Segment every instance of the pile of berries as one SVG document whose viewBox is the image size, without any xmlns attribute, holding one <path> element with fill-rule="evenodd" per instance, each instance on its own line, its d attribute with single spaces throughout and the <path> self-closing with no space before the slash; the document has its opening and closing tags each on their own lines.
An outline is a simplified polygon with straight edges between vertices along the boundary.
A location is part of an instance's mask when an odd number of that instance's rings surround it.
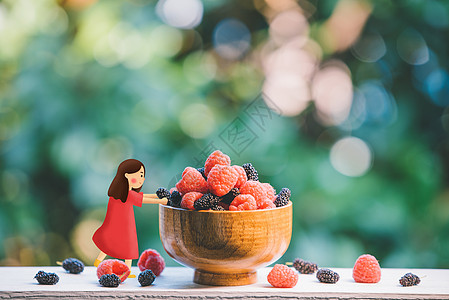
<svg viewBox="0 0 449 300">
<path fill-rule="evenodd" d="M 312 274 L 316 272 L 316 277 L 319 282 L 334 284 L 339 281 L 340 275 L 335 271 L 325 268 L 318 268 L 317 264 L 297 258 L 293 263 L 286 263 L 294 266 L 293 267 L 299 272 L 294 272 L 294 270 L 286 265 L 277 264 L 271 270 L 267 277 L 268 282 L 274 287 L 283 288 L 289 288 L 293 287 L 297 284 L 299 277 L 298 273 L 304 274 Z M 381 278 L 381 268 L 376 258 L 369 254 L 364 254 L 359 256 L 354 265 L 352 275 L 355 282 L 360 283 L 378 283 Z M 399 279 L 399 283 L 403 286 L 411 286 L 418 285 L 421 280 L 416 274 L 408 273 Z"/>
<path fill-rule="evenodd" d="M 288 188 L 283 188 L 280 193 L 276 195 L 275 189 L 268 183 L 263 183 L 259 181 L 258 172 L 251 163 L 246 163 L 241 166 L 237 165 L 231 165 L 231 161 L 228 155 L 224 154 L 220 151 L 216 149 L 207 159 L 204 166 L 200 168 L 186 167 L 182 174 L 182 178 L 171 191 L 164 188 L 159 188 L 156 193 L 159 198 L 167 198 L 170 206 L 183 208 L 191 210 L 229 210 L 234 211 L 264 209 L 269 209 L 287 205 L 290 201 L 291 193 Z"/>
</svg>

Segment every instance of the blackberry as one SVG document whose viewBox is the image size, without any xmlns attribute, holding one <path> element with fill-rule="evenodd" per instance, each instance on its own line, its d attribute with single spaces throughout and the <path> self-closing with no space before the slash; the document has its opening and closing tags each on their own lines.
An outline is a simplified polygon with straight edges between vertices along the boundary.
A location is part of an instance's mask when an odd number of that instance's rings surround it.
<svg viewBox="0 0 449 300">
<path fill-rule="evenodd" d="M 255 169 L 251 163 L 246 163 L 241 166 L 245 169 L 245 170 L 247 177 L 248 180 L 258 181 L 259 179 L 257 170 Z"/>
<path fill-rule="evenodd" d="M 287 188 L 282 188 L 282 189 L 276 197 L 276 199 L 273 203 L 277 206 L 275 207 L 281 207 L 286 205 L 289 203 L 291 195 L 291 191 Z"/>
<path fill-rule="evenodd" d="M 339 279 L 340 278 L 339 274 L 329 269 L 319 269 L 317 272 L 316 276 L 319 281 L 323 283 L 332 283 L 332 284 L 336 283 Z"/>
<path fill-rule="evenodd" d="M 182 207 L 180 205 L 182 198 L 181 194 L 177 191 L 176 190 L 172 192 L 169 199 L 168 204 L 173 207 L 178 207 L 178 208 Z"/>
<path fill-rule="evenodd" d="M 62 267 L 67 271 L 73 274 L 78 274 L 84 271 L 84 263 L 79 260 L 75 258 L 66 258 L 62 263 Z"/>
<path fill-rule="evenodd" d="M 293 263 L 293 267 L 299 272 L 303 274 L 311 274 L 316 272 L 318 268 L 316 263 L 309 262 L 302 259 L 296 258 Z"/>
<path fill-rule="evenodd" d="M 207 181 L 207 176 L 205 174 L 205 169 L 206 168 L 202 167 L 197 169 L 201 174 L 206 181 Z"/>
<path fill-rule="evenodd" d="M 420 282 L 421 281 L 419 277 L 416 275 L 412 273 L 407 273 L 402 277 L 400 278 L 399 283 L 403 286 L 411 286 L 418 285 Z"/>
<path fill-rule="evenodd" d="M 194 202 L 194 206 L 195 210 L 207 210 L 211 208 L 214 204 L 218 203 L 219 199 L 219 198 L 211 193 L 206 193 L 208 194 L 205 194 L 200 198 L 198 200 Z"/>
<path fill-rule="evenodd" d="M 107 287 L 118 287 L 121 282 L 121 279 L 115 274 L 105 274 L 100 277 L 99 282 L 102 286 Z"/>
<path fill-rule="evenodd" d="M 169 189 L 168 191 L 166 188 L 160 187 L 156 192 L 157 197 L 160 199 L 165 198 L 169 199 L 170 195 Z"/>
<path fill-rule="evenodd" d="M 34 278 L 38 281 L 39 284 L 49 285 L 53 285 L 59 282 L 59 277 L 57 274 L 53 273 L 48 273 L 43 271 L 39 271 L 35 276 Z"/>
<path fill-rule="evenodd" d="M 151 285 L 154 281 L 156 277 L 152 270 L 148 269 L 140 273 L 138 277 L 138 280 L 142 287 L 143 286 L 147 286 Z"/>
<path fill-rule="evenodd" d="M 222 202 L 229 205 L 234 199 L 236 197 L 239 195 L 240 195 L 239 189 L 237 188 L 232 188 L 227 194 L 221 197 L 220 198 L 220 202 Z"/>
<path fill-rule="evenodd" d="M 215 211 L 225 211 L 226 209 L 222 206 L 217 203 L 216 203 L 212 205 L 211 209 Z"/>
</svg>

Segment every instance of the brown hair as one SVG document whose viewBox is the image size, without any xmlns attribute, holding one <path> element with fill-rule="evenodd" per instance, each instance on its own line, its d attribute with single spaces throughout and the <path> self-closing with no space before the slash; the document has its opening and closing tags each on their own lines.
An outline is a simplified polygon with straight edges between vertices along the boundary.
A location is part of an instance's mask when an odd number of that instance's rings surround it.
<svg viewBox="0 0 449 300">
<path fill-rule="evenodd" d="M 145 168 L 143 164 L 139 161 L 134 159 L 129 159 L 122 162 L 118 167 L 116 175 L 113 180 L 109 188 L 108 192 L 108 196 L 118 199 L 125 203 L 127 199 L 129 190 L 129 185 L 128 180 L 125 176 L 125 173 L 134 173 L 140 170 L 141 167 L 143 167 L 145 173 Z M 139 192 L 141 187 L 137 189 L 133 189 L 134 191 Z"/>
</svg>

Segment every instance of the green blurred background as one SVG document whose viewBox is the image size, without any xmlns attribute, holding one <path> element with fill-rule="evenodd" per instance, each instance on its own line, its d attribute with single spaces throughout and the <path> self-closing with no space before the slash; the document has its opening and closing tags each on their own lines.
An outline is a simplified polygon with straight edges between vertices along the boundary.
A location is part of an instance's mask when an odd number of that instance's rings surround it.
<svg viewBox="0 0 449 300">
<path fill-rule="evenodd" d="M 253 163 L 263 181 L 271 183 L 278 191 L 283 187 L 291 188 L 294 205 L 294 226 L 291 244 L 281 262 L 300 257 L 328 267 L 351 267 L 359 254 L 368 253 L 377 256 L 382 267 L 449 268 L 449 138 L 449 78 L 448 71 L 449 1 L 418 0 L 390 1 L 319 0 L 227 0 L 110 0 L 3 0 L 0 6 L 0 265 L 51 265 L 67 257 L 78 257 L 90 266 L 98 253 L 91 238 L 106 214 L 107 191 L 119 163 L 126 158 L 137 158 L 145 164 L 147 171 L 143 192 L 154 193 L 158 187 L 173 187 L 185 166 L 201 167 L 211 150 L 220 149 L 231 157 L 233 164 Z M 170 266 L 178 265 L 163 251 L 158 232 L 158 208 L 153 204 L 135 210 L 140 251 L 150 248 L 158 249 Z"/>
</svg>

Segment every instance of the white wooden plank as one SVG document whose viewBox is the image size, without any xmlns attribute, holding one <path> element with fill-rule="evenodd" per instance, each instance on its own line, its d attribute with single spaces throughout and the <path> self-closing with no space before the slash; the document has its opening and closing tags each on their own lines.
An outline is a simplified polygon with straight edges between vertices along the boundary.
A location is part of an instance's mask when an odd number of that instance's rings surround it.
<svg viewBox="0 0 449 300">
<path fill-rule="evenodd" d="M 60 267 L 0 267 L 0 299 L 23 298 L 33 299 L 48 298 L 63 298 L 78 299 L 108 297 L 134 299 L 145 298 L 176 299 L 197 298 L 236 299 L 240 298 L 253 299 L 269 298 L 290 299 L 372 299 L 376 298 L 393 299 L 449 299 L 449 269 L 382 269 L 382 280 L 376 284 L 365 284 L 355 283 L 352 278 L 352 269 L 332 269 L 340 274 L 340 281 L 335 284 L 327 284 L 319 283 L 314 275 L 306 275 L 300 274 L 299 282 L 294 288 L 286 289 L 273 288 L 265 279 L 271 268 L 265 268 L 258 271 L 258 283 L 246 286 L 224 287 L 203 286 L 193 283 L 193 270 L 181 267 L 177 268 L 169 267 L 155 280 L 154 284 L 148 287 L 141 287 L 136 278 L 128 279 L 117 288 L 106 288 L 99 285 L 95 267 L 86 267 L 84 272 L 77 275 L 68 273 Z M 40 270 L 57 273 L 60 277 L 59 283 L 53 286 L 39 285 L 33 276 Z M 407 272 L 412 272 L 423 278 L 419 286 L 403 287 L 398 283 L 399 278 Z M 133 267 L 133 273 L 138 275 L 139 271 L 137 267 Z"/>
</svg>

